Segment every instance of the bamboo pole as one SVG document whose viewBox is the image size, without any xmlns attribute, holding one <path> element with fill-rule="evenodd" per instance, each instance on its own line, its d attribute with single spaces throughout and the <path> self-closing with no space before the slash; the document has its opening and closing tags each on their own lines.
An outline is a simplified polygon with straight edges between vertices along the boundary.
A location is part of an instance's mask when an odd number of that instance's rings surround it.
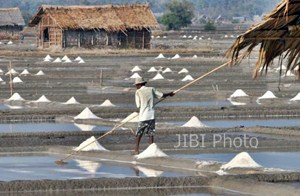
<svg viewBox="0 0 300 196">
<path fill-rule="evenodd" d="M 10 74 L 9 72 L 10 80 L 10 93 L 12 97 L 13 92 L 13 88 L 12 75 L 11 71 L 12 69 L 11 61 L 9 61 L 9 68 L 10 72 L 9 70 Z"/>
</svg>

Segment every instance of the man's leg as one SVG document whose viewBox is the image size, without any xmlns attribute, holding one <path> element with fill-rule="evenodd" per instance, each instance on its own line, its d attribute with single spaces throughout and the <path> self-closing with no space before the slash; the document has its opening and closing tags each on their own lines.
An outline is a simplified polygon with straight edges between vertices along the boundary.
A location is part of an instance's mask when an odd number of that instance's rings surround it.
<svg viewBox="0 0 300 196">
<path fill-rule="evenodd" d="M 143 135 L 137 135 L 135 141 L 135 148 L 134 152 L 135 150 L 134 154 L 139 154 L 139 146 L 142 136 Z"/>
<path fill-rule="evenodd" d="M 154 136 L 152 135 L 150 135 L 148 139 L 148 143 L 150 144 L 154 143 Z"/>
</svg>

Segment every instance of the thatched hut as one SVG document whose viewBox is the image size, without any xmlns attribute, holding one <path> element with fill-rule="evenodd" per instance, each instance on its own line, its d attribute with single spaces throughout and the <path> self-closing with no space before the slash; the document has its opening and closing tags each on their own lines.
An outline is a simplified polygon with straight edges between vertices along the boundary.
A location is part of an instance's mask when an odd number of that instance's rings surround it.
<svg viewBox="0 0 300 196">
<path fill-rule="evenodd" d="M 48 48 L 52 46 L 58 46 L 63 48 L 72 47 L 99 48 L 150 48 L 151 30 L 158 27 L 158 23 L 151 10 L 147 4 L 137 4 L 135 5 L 113 5 L 91 6 L 50 6 L 44 5 L 40 7 L 37 13 L 30 22 L 28 26 L 37 26 L 38 36 L 38 46 L 42 48 Z"/>
<path fill-rule="evenodd" d="M 20 30 L 21 32 L 22 30 L 25 25 L 25 23 L 19 8 L 15 7 L 17 8 L 0 8 L 0 39 L 7 39 L 18 38 L 19 34 Z"/>
<path fill-rule="evenodd" d="M 250 54 L 256 46 L 260 45 L 259 56 L 253 76 L 254 78 L 258 76 L 259 71 L 261 68 L 267 72 L 269 66 L 275 58 L 280 57 L 279 59 L 287 58 L 288 60 L 287 71 L 292 70 L 299 65 L 300 51 L 300 0 L 282 0 L 280 4 L 270 13 L 266 15 L 263 22 L 252 27 L 243 34 L 239 36 L 228 52 L 234 63 L 238 63 L 239 62 Z M 300 66 L 298 66 L 298 77 L 300 72 Z"/>
</svg>

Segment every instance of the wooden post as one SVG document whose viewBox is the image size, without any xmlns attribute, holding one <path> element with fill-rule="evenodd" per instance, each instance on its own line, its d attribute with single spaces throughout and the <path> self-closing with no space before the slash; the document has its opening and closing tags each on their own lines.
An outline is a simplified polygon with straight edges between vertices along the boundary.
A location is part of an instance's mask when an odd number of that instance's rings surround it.
<svg viewBox="0 0 300 196">
<path fill-rule="evenodd" d="M 10 91 L 12 97 L 13 92 L 13 88 L 12 77 L 11 68 L 12 70 L 11 61 L 9 61 L 9 65 L 10 75 L 9 73 L 10 79 Z"/>
<path fill-rule="evenodd" d="M 100 88 L 102 88 L 103 78 L 103 72 L 101 68 L 100 75 Z"/>
<path fill-rule="evenodd" d="M 146 48 L 145 47 L 145 41 L 144 30 L 143 28 L 143 32 L 142 43 L 142 49 Z"/>
</svg>

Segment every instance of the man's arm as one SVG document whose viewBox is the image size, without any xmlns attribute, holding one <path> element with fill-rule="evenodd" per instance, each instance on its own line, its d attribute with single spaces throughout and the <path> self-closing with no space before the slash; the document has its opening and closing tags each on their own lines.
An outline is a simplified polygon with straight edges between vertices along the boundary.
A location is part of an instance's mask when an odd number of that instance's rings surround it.
<svg viewBox="0 0 300 196">
<path fill-rule="evenodd" d="M 163 94 L 163 98 L 165 98 L 169 96 L 171 96 L 171 97 L 175 95 L 175 93 L 173 92 L 168 92 L 170 93 L 165 93 Z"/>
</svg>

